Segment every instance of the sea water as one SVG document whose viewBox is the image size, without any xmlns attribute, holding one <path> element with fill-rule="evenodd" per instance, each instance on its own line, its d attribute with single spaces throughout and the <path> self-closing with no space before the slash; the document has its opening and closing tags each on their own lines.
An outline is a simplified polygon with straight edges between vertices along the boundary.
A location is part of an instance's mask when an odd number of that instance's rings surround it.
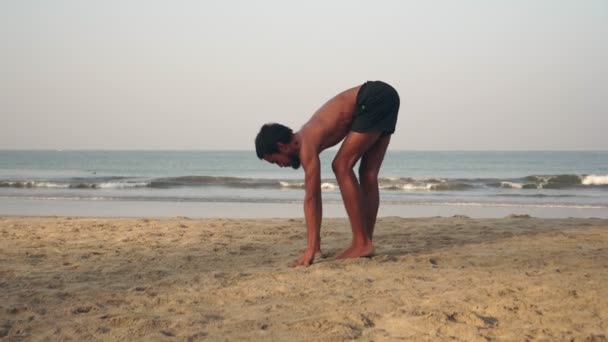
<svg viewBox="0 0 608 342">
<path fill-rule="evenodd" d="M 280 168 L 258 159 L 254 151 L 0 151 L 0 215 L 149 216 L 302 216 L 301 206 L 304 194 L 304 175 L 302 169 Z M 485 151 L 481 152 L 393 151 L 388 150 L 380 172 L 381 215 L 414 216 L 467 213 L 477 216 L 497 216 L 508 212 L 539 213 L 551 217 L 608 217 L 608 151 Z M 337 151 L 329 150 L 321 154 L 323 202 L 331 216 L 344 216 L 340 192 L 331 169 L 331 162 Z"/>
</svg>

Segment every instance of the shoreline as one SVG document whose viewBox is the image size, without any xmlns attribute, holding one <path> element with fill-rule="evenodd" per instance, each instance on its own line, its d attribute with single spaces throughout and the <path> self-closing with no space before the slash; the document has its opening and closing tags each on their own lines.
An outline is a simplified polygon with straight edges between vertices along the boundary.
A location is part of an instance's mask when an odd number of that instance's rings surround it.
<svg viewBox="0 0 608 342">
<path fill-rule="evenodd" d="M 93 201 L 71 200 L 41 200 L 14 198 L 0 198 L 0 216 L 17 216 L 21 217 L 38 216 L 59 216 L 117 218 L 168 218 L 180 216 L 194 218 L 303 218 L 303 203 L 251 203 L 229 202 L 172 202 L 150 201 Z M 608 212 L 605 208 L 545 207 L 495 206 L 489 205 L 485 206 L 433 204 L 393 204 L 380 202 L 379 217 L 406 217 L 415 218 L 462 215 L 474 218 L 502 218 L 512 214 L 525 215 L 541 218 L 599 218 L 608 219 Z M 347 218 L 346 213 L 342 203 L 323 203 L 324 218 Z"/>
<path fill-rule="evenodd" d="M 419 218 L 384 217 L 378 220 L 375 238 L 376 255 L 372 257 L 340 261 L 333 259 L 350 241 L 350 226 L 345 218 L 323 219 L 321 248 L 326 256 L 307 268 L 288 269 L 287 264 L 298 257 L 306 242 L 303 218 L 248 219 L 134 218 L 11 217 L 0 216 L 0 243 L 0 338 L 24 340 L 223 340 L 290 340 L 294 341 L 389 340 L 463 340 L 484 341 L 492 339 L 605 340 L 608 318 L 608 219 L 544 219 L 513 216 L 499 219 L 476 219 L 461 217 Z"/>
</svg>

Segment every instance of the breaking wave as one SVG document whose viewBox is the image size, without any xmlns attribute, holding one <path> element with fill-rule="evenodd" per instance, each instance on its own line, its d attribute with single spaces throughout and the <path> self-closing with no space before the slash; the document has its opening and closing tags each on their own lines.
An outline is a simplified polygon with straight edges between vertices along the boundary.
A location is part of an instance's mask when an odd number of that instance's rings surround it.
<svg viewBox="0 0 608 342">
<path fill-rule="evenodd" d="M 582 180 L 582 184 L 585 185 L 600 185 L 598 186 L 604 185 L 608 185 L 608 175 L 586 175 Z"/>
<path fill-rule="evenodd" d="M 150 182 L 133 180 L 121 180 L 123 177 L 111 177 L 110 179 L 106 178 L 102 179 L 88 179 L 76 178 L 68 180 L 55 180 L 51 181 L 41 180 L 0 180 L 0 187 L 11 188 L 38 188 L 61 189 L 122 189 L 148 187 Z"/>
<path fill-rule="evenodd" d="M 219 187 L 249 189 L 304 189 L 303 179 L 295 180 L 229 177 L 193 175 L 189 176 L 158 178 L 103 177 L 61 179 L 55 180 L 0 180 L 0 187 L 9 188 L 105 189 L 121 189 L 144 188 L 166 189 L 182 187 Z M 464 179 L 432 178 L 384 177 L 379 179 L 379 189 L 387 191 L 424 192 L 433 191 L 464 191 L 472 189 L 495 188 L 524 190 L 531 189 L 603 188 L 608 189 L 608 175 L 569 175 L 533 175 L 521 178 L 505 179 L 490 179 L 486 178 Z M 328 191 L 334 191 L 339 189 L 335 179 L 324 179 L 321 183 L 321 189 Z"/>
</svg>

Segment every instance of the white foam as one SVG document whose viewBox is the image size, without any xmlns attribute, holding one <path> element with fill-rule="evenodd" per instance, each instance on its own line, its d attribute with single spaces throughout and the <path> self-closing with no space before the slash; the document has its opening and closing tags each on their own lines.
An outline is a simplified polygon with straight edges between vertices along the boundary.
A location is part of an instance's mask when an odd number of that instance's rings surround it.
<svg viewBox="0 0 608 342">
<path fill-rule="evenodd" d="M 282 187 L 293 188 L 302 188 L 304 187 L 304 183 L 300 182 L 295 182 L 291 183 L 286 181 L 279 181 L 279 183 Z"/>
<path fill-rule="evenodd" d="M 20 187 L 44 188 L 68 188 L 70 184 L 65 184 L 49 182 L 28 181 L 26 182 L 10 182 L 8 183 L 12 186 L 20 185 Z"/>
<path fill-rule="evenodd" d="M 543 189 L 547 183 L 548 183 L 550 178 L 553 178 L 550 176 L 534 176 L 535 179 L 536 177 L 537 184 L 537 188 L 539 189 Z"/>
<path fill-rule="evenodd" d="M 426 185 L 426 189 L 429 190 L 437 190 L 439 188 L 440 184 L 428 183 Z"/>
<path fill-rule="evenodd" d="M 408 191 L 425 191 L 432 190 L 434 186 L 434 184 L 413 184 L 409 183 L 401 186 L 402 189 Z"/>
<path fill-rule="evenodd" d="M 582 183 L 584 185 L 608 185 L 608 175 L 588 175 L 583 178 Z"/>
<path fill-rule="evenodd" d="M 67 184 L 63 184 L 48 182 L 36 182 L 35 185 L 35 187 L 54 188 L 67 188 L 70 186 Z"/>
<path fill-rule="evenodd" d="M 524 184 L 520 183 L 504 181 L 503 180 L 500 184 L 501 187 L 504 188 L 509 188 L 522 189 Z"/>
<path fill-rule="evenodd" d="M 429 183 L 420 182 L 400 184 L 396 185 L 388 185 L 380 186 L 380 189 L 387 190 L 392 190 L 415 191 L 444 191 L 453 189 L 457 189 L 458 184 L 455 184 L 452 188 L 447 182 L 442 180 L 438 182 L 434 181 Z"/>
<path fill-rule="evenodd" d="M 331 183 L 327 182 L 321 184 L 321 188 L 327 190 L 334 190 L 338 188 L 336 184 Z"/>
<path fill-rule="evenodd" d="M 301 189 L 305 187 L 305 183 L 301 182 L 297 182 L 279 181 L 279 183 L 281 187 L 290 188 L 296 188 Z M 328 182 L 325 182 L 321 184 L 321 189 L 326 190 L 334 190 L 338 188 L 336 184 Z"/>
<path fill-rule="evenodd" d="M 146 182 L 106 182 L 104 183 L 100 183 L 97 187 L 104 189 L 118 189 L 131 188 L 146 187 L 150 184 Z"/>
</svg>

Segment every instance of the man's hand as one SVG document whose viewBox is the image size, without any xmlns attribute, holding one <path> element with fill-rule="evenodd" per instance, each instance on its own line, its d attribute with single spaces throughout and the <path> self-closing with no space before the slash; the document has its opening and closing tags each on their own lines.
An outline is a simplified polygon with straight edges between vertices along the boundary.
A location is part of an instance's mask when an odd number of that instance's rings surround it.
<svg viewBox="0 0 608 342">
<path fill-rule="evenodd" d="M 302 255 L 302 256 L 290 264 L 289 267 L 306 266 L 306 267 L 310 266 L 313 262 L 314 261 L 315 253 L 314 251 L 310 251 L 307 249 Z"/>
</svg>

